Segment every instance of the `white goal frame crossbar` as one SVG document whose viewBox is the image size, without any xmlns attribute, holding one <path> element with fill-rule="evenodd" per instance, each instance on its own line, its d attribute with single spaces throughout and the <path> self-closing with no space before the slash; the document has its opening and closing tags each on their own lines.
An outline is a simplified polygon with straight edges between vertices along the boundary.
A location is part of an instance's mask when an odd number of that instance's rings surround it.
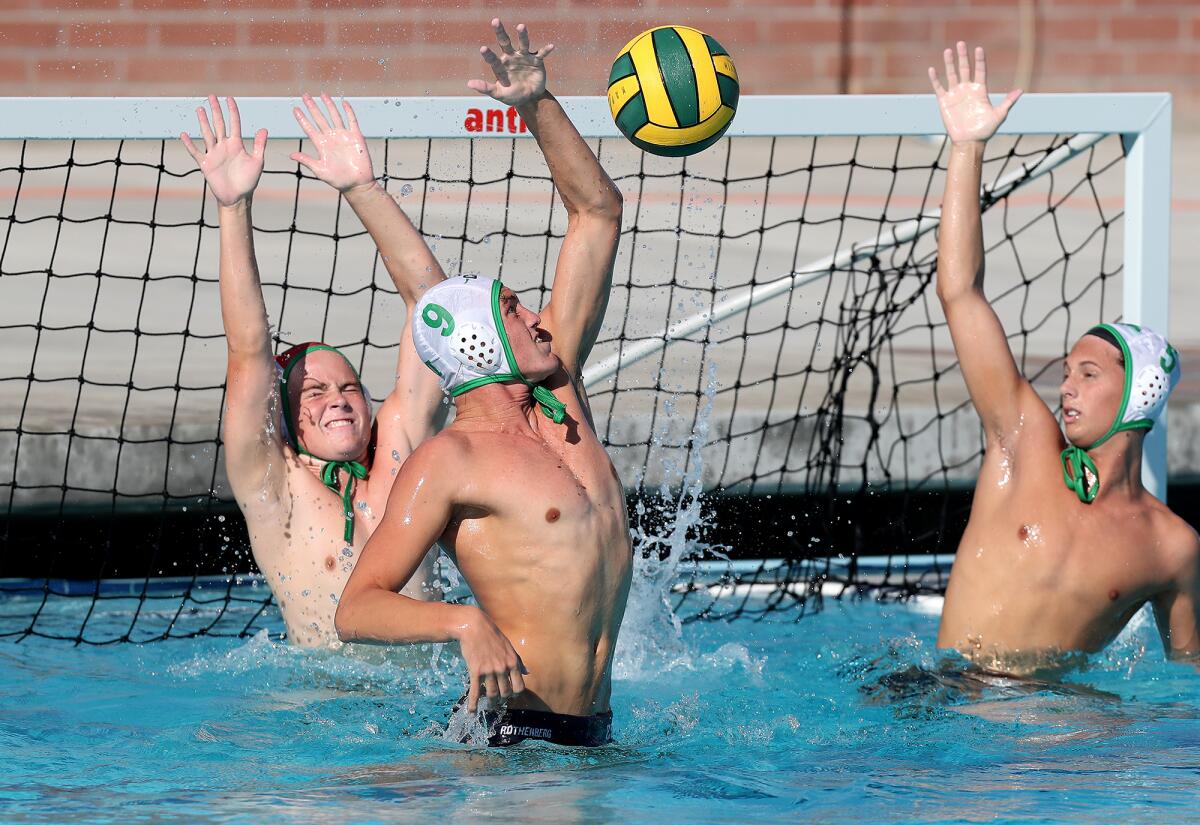
<svg viewBox="0 0 1200 825">
<path fill-rule="evenodd" d="M 1020 169 L 992 188 L 993 193 L 1019 179 L 1040 175 L 1105 135 L 1120 134 L 1126 151 L 1122 317 L 1127 322 L 1145 324 L 1168 336 L 1172 98 L 1166 93 L 1128 94 L 1026 94 L 999 131 L 1003 134 L 1070 134 L 1079 136 L 1035 168 Z M 728 135 L 764 137 L 941 135 L 944 131 L 933 95 L 798 96 L 743 96 Z M 195 126 L 192 110 L 206 102 L 198 98 L 59 98 L 0 98 L 0 139 L 172 139 Z M 368 138 L 531 138 L 508 108 L 482 97 L 394 97 L 351 99 Z M 604 379 L 623 366 L 697 332 L 707 325 L 830 273 L 832 268 L 936 229 L 940 215 L 932 211 L 897 227 L 885 237 L 867 238 L 771 283 L 759 285 L 720 301 L 713 310 L 673 324 L 654 338 L 625 348 L 618 355 L 592 365 L 583 376 L 588 385 Z M 266 128 L 272 138 L 299 139 L 306 137 L 290 112 L 297 98 L 240 98 L 239 107 L 247 139 L 259 128 Z M 563 105 L 585 138 L 620 138 L 604 97 L 563 97 Z M 1166 420 L 1146 437 L 1142 480 L 1152 493 L 1165 499 L 1167 474 Z"/>
</svg>

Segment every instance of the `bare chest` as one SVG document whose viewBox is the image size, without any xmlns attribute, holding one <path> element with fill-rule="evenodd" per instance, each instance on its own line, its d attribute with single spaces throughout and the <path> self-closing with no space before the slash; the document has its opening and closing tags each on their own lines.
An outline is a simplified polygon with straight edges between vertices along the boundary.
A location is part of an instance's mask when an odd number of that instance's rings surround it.
<svg viewBox="0 0 1200 825">
<path fill-rule="evenodd" d="M 247 514 L 256 561 L 281 604 L 302 597 L 308 600 L 317 592 L 339 595 L 362 549 L 378 524 L 386 502 L 386 495 L 372 479 L 356 480 L 351 498 L 352 522 L 351 538 L 347 541 L 345 510 L 342 494 L 326 486 L 310 472 L 301 468 L 289 473 L 287 501 L 273 511 L 255 516 Z M 336 601 L 331 595 L 329 601 L 336 607 Z M 287 613 L 286 603 L 281 607 Z"/>
<path fill-rule="evenodd" d="M 1071 596 L 1079 601 L 1117 607 L 1142 599 L 1154 591 L 1161 576 L 1158 545 L 1148 518 L 1105 510 L 1061 497 L 1048 503 L 1030 498 L 995 512 L 990 518 L 973 518 L 956 558 L 955 566 L 965 568 L 977 583 L 1034 598 Z"/>
<path fill-rule="evenodd" d="M 600 443 L 569 445 L 563 450 L 559 445 L 509 439 L 478 454 L 478 460 L 464 468 L 464 501 L 448 528 L 444 540 L 453 549 L 463 570 L 502 560 L 513 563 L 502 565 L 508 570 L 555 569 L 562 563 L 578 570 L 590 567 L 610 552 L 628 552 L 628 533 L 623 486 Z"/>
</svg>

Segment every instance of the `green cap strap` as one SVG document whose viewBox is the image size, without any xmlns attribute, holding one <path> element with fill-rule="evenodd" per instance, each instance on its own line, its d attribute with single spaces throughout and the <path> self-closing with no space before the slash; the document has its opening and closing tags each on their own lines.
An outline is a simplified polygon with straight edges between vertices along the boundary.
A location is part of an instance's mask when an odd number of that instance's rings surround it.
<svg viewBox="0 0 1200 825">
<path fill-rule="evenodd" d="M 556 424 L 564 423 L 566 413 L 565 405 L 553 395 L 551 391 L 542 385 L 531 382 L 521 372 L 511 348 L 500 307 L 500 292 L 503 285 L 497 279 L 493 284 L 491 298 L 494 324 L 511 371 L 509 375 L 497 375 L 465 384 L 459 388 L 460 392 L 483 383 L 502 381 L 514 378 L 531 388 L 532 394 L 542 413 Z"/>
<path fill-rule="evenodd" d="M 343 503 L 344 515 L 344 541 L 350 544 L 353 540 L 353 513 L 352 498 L 355 485 L 355 479 L 366 479 L 368 475 L 367 468 L 360 463 L 353 461 L 329 461 L 323 467 L 321 473 L 321 480 L 324 485 L 337 492 L 340 487 L 338 475 L 340 470 L 345 469 L 349 476 L 344 490 L 341 494 Z"/>
<path fill-rule="evenodd" d="M 565 420 L 566 410 L 564 403 L 557 399 L 550 390 L 541 385 L 532 385 L 532 393 L 543 414 L 557 424 L 561 424 Z"/>
<path fill-rule="evenodd" d="M 1085 450 L 1075 445 L 1071 445 L 1061 452 L 1060 457 L 1062 464 L 1064 481 L 1067 487 L 1075 493 L 1081 502 L 1090 504 L 1096 497 L 1100 488 L 1098 471 L 1094 462 Z M 1089 471 L 1095 479 L 1095 484 L 1089 487 L 1086 479 Z"/>
</svg>

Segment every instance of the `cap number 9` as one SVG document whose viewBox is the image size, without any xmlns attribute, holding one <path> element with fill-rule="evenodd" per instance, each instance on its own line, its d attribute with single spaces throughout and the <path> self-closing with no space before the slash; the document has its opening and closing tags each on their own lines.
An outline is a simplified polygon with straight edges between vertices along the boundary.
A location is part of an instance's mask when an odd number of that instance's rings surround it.
<svg viewBox="0 0 1200 825">
<path fill-rule="evenodd" d="M 440 328 L 442 337 L 448 337 L 453 333 L 455 325 L 453 317 L 450 312 L 443 307 L 437 304 L 431 303 L 425 307 L 422 313 L 422 319 L 426 325 L 432 328 Z"/>
</svg>

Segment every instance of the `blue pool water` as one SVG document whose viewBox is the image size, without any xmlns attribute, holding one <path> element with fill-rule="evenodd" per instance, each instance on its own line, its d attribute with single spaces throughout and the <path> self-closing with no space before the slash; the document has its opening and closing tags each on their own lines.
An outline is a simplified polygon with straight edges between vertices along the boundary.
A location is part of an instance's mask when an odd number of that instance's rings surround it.
<svg viewBox="0 0 1200 825">
<path fill-rule="evenodd" d="M 825 611 L 801 621 L 694 623 L 677 635 L 666 621 L 631 627 L 618 662 L 614 692 L 617 744 L 590 752 L 532 744 L 496 752 L 443 740 L 447 710 L 461 692 L 464 670 L 450 649 L 301 651 L 267 638 L 177 641 L 95 648 L 34 639 L 0 645 L 0 819 L 6 822 L 373 823 L 436 817 L 448 822 L 472 820 L 565 823 L 1004 821 L 1076 822 L 1183 821 L 1200 818 L 1200 680 L 1190 667 L 1164 661 L 1152 622 L 1144 616 L 1067 687 L 965 683 L 935 678 L 940 658 L 933 647 L 937 614 L 925 606 L 827 603 Z"/>
</svg>

